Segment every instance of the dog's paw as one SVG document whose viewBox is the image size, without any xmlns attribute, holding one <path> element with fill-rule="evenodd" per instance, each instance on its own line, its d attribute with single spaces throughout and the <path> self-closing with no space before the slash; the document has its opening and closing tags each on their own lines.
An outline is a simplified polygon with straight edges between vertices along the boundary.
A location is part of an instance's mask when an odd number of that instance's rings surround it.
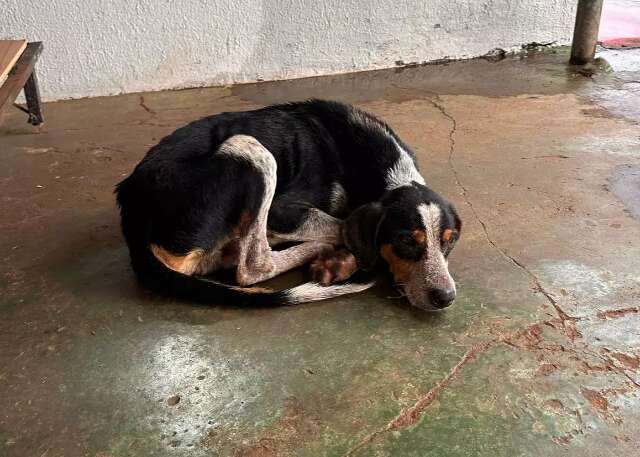
<svg viewBox="0 0 640 457">
<path fill-rule="evenodd" d="M 310 270 L 313 281 L 317 282 L 323 285 L 329 285 L 338 282 L 344 281 L 357 271 L 357 263 L 355 257 L 350 252 L 344 249 L 338 250 L 330 250 L 321 254 L 311 263 Z"/>
</svg>

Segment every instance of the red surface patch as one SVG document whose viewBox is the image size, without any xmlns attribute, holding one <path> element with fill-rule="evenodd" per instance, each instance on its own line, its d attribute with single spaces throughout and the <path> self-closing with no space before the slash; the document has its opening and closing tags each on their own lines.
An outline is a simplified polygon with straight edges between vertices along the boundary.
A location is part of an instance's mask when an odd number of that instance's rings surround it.
<svg viewBox="0 0 640 457">
<path fill-rule="evenodd" d="M 607 0 L 604 4 L 600 25 L 599 36 L 599 40 L 604 46 L 617 48 L 626 47 L 640 47 L 640 2 L 632 0 Z"/>
</svg>

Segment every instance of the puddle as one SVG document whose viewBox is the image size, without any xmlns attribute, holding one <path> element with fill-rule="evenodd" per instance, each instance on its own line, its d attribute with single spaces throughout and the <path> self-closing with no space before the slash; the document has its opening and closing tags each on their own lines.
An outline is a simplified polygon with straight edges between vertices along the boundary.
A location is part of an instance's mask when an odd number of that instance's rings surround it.
<svg viewBox="0 0 640 457">
<path fill-rule="evenodd" d="M 606 60 L 615 72 L 633 72 L 640 71 L 640 48 L 635 48 L 631 49 L 600 49 L 597 53 L 596 57 L 603 58 Z"/>
<path fill-rule="evenodd" d="M 609 179 L 610 189 L 625 206 L 629 213 L 636 219 L 640 220 L 640 166 L 636 165 L 621 165 L 615 168 L 614 174 Z"/>
<path fill-rule="evenodd" d="M 615 116 L 619 116 L 636 121 L 640 121 L 640 82 L 637 75 L 640 70 L 640 48 L 632 49 L 608 49 L 598 48 L 597 57 L 605 59 L 613 73 L 607 72 L 594 75 L 593 80 L 597 83 L 591 95 L 596 102 Z"/>
<path fill-rule="evenodd" d="M 570 142 L 568 146 L 561 149 L 564 151 L 578 151 L 588 153 L 600 154 L 604 153 L 627 157 L 633 157 L 640 158 L 640 137 L 616 134 L 618 135 L 597 135 L 580 137 Z"/>
</svg>

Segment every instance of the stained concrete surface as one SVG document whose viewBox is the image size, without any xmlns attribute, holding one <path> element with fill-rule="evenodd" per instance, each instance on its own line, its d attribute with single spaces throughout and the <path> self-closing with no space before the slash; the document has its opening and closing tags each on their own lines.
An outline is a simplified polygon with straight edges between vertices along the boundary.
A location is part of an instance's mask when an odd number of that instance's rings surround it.
<svg viewBox="0 0 640 457">
<path fill-rule="evenodd" d="M 276 83 L 131 95 L 46 104 L 47 122 L 40 128 L 29 127 L 22 112 L 11 113 L 0 129 L 0 251 L 3 257 L 0 280 L 0 456 L 470 456 L 635 456 L 640 446 L 640 222 L 638 215 L 637 171 L 640 164 L 640 120 L 633 71 L 589 75 L 566 66 L 567 52 L 563 49 L 544 53 L 530 53 L 498 61 L 485 60 Z M 459 286 L 459 299 L 447 312 L 431 314 L 409 307 L 387 283 L 356 296 L 283 309 L 247 310 L 216 304 L 208 307 L 160 298 L 140 288 L 134 280 L 119 229 L 112 188 L 159 138 L 192 119 L 224 110 L 239 110 L 313 95 L 350 101 L 385 118 L 416 151 L 427 182 L 455 202 L 464 220 L 463 237 L 449 263 Z M 305 280 L 303 269 L 277 281 L 278 286 Z"/>
</svg>

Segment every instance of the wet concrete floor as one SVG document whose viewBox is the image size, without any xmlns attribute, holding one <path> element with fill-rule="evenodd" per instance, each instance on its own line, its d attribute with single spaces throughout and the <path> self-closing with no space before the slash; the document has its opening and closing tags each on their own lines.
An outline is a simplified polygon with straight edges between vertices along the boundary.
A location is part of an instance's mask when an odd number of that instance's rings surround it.
<svg viewBox="0 0 640 457">
<path fill-rule="evenodd" d="M 640 444 L 640 225 L 639 217 L 640 111 L 637 70 L 595 75 L 565 66 L 567 50 L 559 49 L 496 61 L 484 60 L 235 87 L 138 94 L 46 104 L 47 123 L 38 129 L 27 125 L 22 112 L 11 112 L 0 129 L 0 312 L 0 456 L 234 456 L 626 456 L 637 455 Z M 139 288 L 128 265 L 112 191 L 150 147 L 164 135 L 191 120 L 225 110 L 240 110 L 313 96 L 349 101 L 382 117 L 416 150 L 427 182 L 455 202 L 464 220 L 463 236 L 449 263 L 459 286 L 459 298 L 447 312 L 431 314 L 409 307 L 387 283 L 353 297 L 283 309 L 247 310 L 216 304 L 206 307 L 160 298 Z M 305 270 L 288 275 L 282 283 L 303 282 Z"/>
</svg>

